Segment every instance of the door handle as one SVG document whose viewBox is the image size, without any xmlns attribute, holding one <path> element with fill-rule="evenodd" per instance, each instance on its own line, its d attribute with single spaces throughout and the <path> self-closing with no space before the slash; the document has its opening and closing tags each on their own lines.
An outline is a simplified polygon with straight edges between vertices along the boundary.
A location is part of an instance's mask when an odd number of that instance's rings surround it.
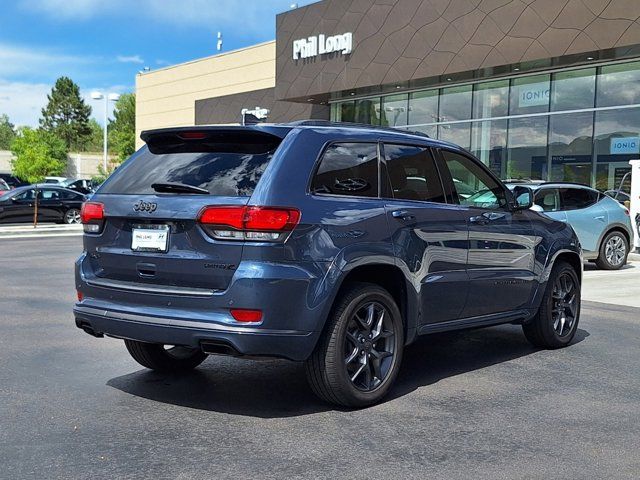
<svg viewBox="0 0 640 480">
<path fill-rule="evenodd" d="M 415 218 L 416 217 L 409 212 L 405 210 L 396 210 L 392 212 L 391 213 L 392 217 L 395 218 L 403 220 L 411 220 Z"/>
<path fill-rule="evenodd" d="M 505 217 L 506 215 L 505 213 L 493 212 L 486 212 L 481 215 L 476 216 L 469 218 L 470 222 L 481 225 L 485 225 L 488 223 Z"/>
</svg>

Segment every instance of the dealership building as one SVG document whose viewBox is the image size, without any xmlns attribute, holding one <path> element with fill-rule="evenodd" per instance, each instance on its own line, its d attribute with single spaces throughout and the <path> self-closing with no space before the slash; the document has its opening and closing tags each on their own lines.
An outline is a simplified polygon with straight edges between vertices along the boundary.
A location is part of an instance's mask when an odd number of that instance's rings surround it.
<svg viewBox="0 0 640 480">
<path fill-rule="evenodd" d="M 243 110 L 256 120 L 271 122 L 318 119 L 367 123 L 424 132 L 431 136 L 456 143 L 474 153 L 502 178 L 525 178 L 586 183 L 601 189 L 616 188 L 633 159 L 640 158 L 640 0 L 326 0 L 277 15 L 275 41 L 137 75 L 137 130 L 178 125 L 240 123 Z"/>
</svg>

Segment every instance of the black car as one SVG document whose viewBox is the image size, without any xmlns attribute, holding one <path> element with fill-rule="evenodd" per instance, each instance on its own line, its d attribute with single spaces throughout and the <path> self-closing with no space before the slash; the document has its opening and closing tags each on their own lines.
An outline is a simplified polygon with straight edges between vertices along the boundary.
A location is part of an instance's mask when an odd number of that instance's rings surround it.
<svg viewBox="0 0 640 480">
<path fill-rule="evenodd" d="M 0 223 L 6 223 L 29 222 L 33 221 L 36 199 L 36 194 L 38 201 L 38 222 L 52 222 L 72 224 L 80 222 L 80 209 L 86 198 L 83 194 L 64 188 L 53 186 L 44 186 L 31 185 L 0 193 Z"/>
<path fill-rule="evenodd" d="M 83 206 L 84 251 L 76 263 L 76 325 L 91 335 L 122 338 L 132 358 L 148 369 L 182 371 L 197 367 L 208 354 L 279 357 L 304 362 L 311 388 L 324 400 L 346 406 L 365 406 L 381 400 L 398 375 L 403 349 L 424 334 L 507 323 L 522 324 L 527 339 L 538 348 L 559 348 L 571 344 L 579 322 L 582 260 L 578 238 L 570 225 L 530 209 L 534 194 L 528 186 L 515 186 L 512 193 L 484 164 L 459 147 L 412 132 L 326 122 L 306 122 L 280 125 L 189 127 L 142 132 L 146 145 L 122 165 Z"/>
<path fill-rule="evenodd" d="M 28 185 L 28 183 L 12 174 L 8 173 L 0 173 L 0 179 L 4 180 L 11 189 L 19 187 Z"/>
</svg>

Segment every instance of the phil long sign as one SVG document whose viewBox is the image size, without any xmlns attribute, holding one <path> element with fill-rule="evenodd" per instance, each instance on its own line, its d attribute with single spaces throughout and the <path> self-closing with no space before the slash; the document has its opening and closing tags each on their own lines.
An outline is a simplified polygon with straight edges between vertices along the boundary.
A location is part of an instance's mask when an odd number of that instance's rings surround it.
<svg viewBox="0 0 640 480">
<path fill-rule="evenodd" d="M 322 34 L 315 36 L 311 36 L 305 39 L 294 40 L 293 45 L 293 59 L 296 60 L 317 57 L 317 56 L 336 52 L 344 55 L 351 54 L 353 46 L 353 34 L 350 32 L 338 35 L 328 36 Z"/>
</svg>

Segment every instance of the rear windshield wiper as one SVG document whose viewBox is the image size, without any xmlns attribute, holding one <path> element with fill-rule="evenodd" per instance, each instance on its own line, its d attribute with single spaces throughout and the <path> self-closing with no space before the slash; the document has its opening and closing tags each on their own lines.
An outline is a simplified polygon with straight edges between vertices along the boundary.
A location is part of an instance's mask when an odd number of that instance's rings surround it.
<svg viewBox="0 0 640 480">
<path fill-rule="evenodd" d="M 157 192 L 164 193 L 184 193 L 207 194 L 211 193 L 207 190 L 199 187 L 178 183 L 154 183 L 150 186 Z"/>
</svg>

